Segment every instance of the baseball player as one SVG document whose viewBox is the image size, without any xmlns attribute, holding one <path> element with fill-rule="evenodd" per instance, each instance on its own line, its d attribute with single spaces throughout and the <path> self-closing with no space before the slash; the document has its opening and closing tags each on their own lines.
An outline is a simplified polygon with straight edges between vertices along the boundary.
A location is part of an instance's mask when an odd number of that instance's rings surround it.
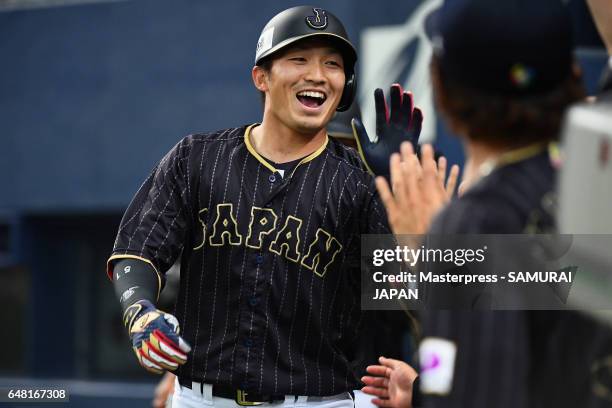
<svg viewBox="0 0 612 408">
<path fill-rule="evenodd" d="M 269 21 L 258 40 L 252 82 L 265 98 L 262 123 L 184 137 L 158 164 L 136 194 L 122 220 L 108 267 L 124 312 L 124 319 L 138 360 L 149 372 L 175 371 L 178 376 L 172 403 L 177 406 L 245 406 L 269 404 L 332 406 L 353 406 L 351 391 L 360 384 L 351 366 L 362 317 L 359 294 L 359 234 L 389 232 L 384 209 L 379 201 L 373 180 L 354 150 L 328 138 L 325 128 L 336 110 L 346 110 L 354 98 L 356 53 L 340 21 L 325 9 L 302 6 L 283 11 Z M 158 310 L 155 305 L 166 271 L 180 257 L 181 269 L 179 296 L 172 314 Z M 405 135 L 418 135 L 421 120 L 409 96 L 401 92 Z"/>
<path fill-rule="evenodd" d="M 427 230 L 432 234 L 513 234 L 554 231 L 555 150 L 548 144 L 558 138 L 564 109 L 584 97 L 579 71 L 573 62 L 570 19 L 565 5 L 557 0 L 491 2 L 487 0 L 456 0 L 445 2 L 435 18 L 434 54 L 431 71 L 437 105 L 452 129 L 462 138 L 467 158 L 464 180 L 468 183 L 462 196 L 449 204 L 437 215 Z M 609 330 L 575 312 L 549 311 L 431 311 L 424 316 L 420 388 L 424 407 L 544 407 L 609 406 L 611 382 L 602 369 L 610 361 L 612 336 Z M 412 156 L 412 146 L 402 146 L 403 154 L 392 158 L 391 171 L 394 181 L 393 194 L 383 178 L 376 181 L 388 212 L 391 226 L 396 233 L 423 233 L 422 224 L 410 219 L 428 212 L 427 206 L 443 208 L 442 192 L 428 187 L 437 176 L 431 148 L 424 147 L 422 165 Z M 417 373 L 404 362 L 382 358 L 379 365 L 370 366 L 364 391 L 376 396 L 375 404 L 385 407 L 419 406 L 412 397 L 420 392 L 414 383 Z"/>
<path fill-rule="evenodd" d="M 354 372 L 360 376 L 366 373 L 366 367 L 381 354 L 396 358 L 401 358 L 406 348 L 406 333 L 416 336 L 418 324 L 414 317 L 407 318 L 403 311 L 388 310 L 390 311 L 370 311 L 364 312 L 362 321 L 363 329 L 361 336 L 356 339 L 356 352 L 352 363 Z M 338 110 L 326 128 L 329 136 L 347 146 L 357 148 L 357 142 L 351 125 L 352 119 L 361 117 L 358 102 L 354 101 L 348 110 L 340 112 Z M 175 375 L 171 372 L 167 371 L 156 386 L 152 404 L 154 408 L 162 408 L 166 406 L 171 406 L 171 397 L 174 391 Z M 176 263 L 166 274 L 166 284 L 160 295 L 158 306 L 166 307 L 172 307 L 178 288 L 179 280 L 176 272 L 177 266 Z M 359 390 L 354 390 L 355 404 L 357 408 L 373 407 L 370 397 L 364 394 Z M 401 89 L 394 85 L 391 89 Z M 393 140 L 392 136 L 387 140 Z"/>
</svg>

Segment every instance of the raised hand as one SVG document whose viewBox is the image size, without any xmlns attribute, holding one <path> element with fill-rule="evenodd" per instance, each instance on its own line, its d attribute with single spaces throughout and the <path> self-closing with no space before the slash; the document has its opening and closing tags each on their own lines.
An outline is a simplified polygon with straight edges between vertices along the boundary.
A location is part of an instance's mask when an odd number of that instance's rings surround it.
<svg viewBox="0 0 612 408">
<path fill-rule="evenodd" d="M 391 188 L 385 178 L 379 176 L 376 180 L 376 185 L 382 201 L 385 206 L 392 231 L 397 235 L 402 234 L 423 234 L 427 232 L 434 217 L 446 204 L 451 199 L 455 189 L 460 168 L 454 164 L 445 185 L 446 159 L 440 158 L 437 163 L 434 157 L 434 149 L 429 145 L 424 145 L 421 150 L 421 160 L 418 159 L 410 143 L 403 143 L 401 147 L 401 154 L 393 154 L 390 160 L 391 178 Z"/>
<path fill-rule="evenodd" d="M 393 84 L 390 89 L 390 99 L 391 107 L 389 111 L 382 89 L 377 88 L 374 92 L 376 115 L 376 140 L 372 142 L 369 137 L 361 121 L 357 118 L 352 119 L 353 134 L 357 142 L 359 152 L 368 170 L 374 175 L 388 177 L 390 173 L 389 164 L 389 159 L 392 154 L 399 152 L 402 142 L 410 142 L 415 150 L 416 150 L 422 126 L 423 116 L 421 110 L 414 106 L 412 93 L 403 91 L 399 84 Z"/>
</svg>

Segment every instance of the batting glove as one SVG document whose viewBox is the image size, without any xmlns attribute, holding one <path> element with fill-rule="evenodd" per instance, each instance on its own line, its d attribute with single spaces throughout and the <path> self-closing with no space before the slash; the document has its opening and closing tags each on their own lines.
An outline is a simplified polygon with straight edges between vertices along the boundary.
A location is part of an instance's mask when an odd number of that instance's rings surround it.
<svg viewBox="0 0 612 408">
<path fill-rule="evenodd" d="M 179 335 L 179 327 L 178 320 L 172 315 L 159 310 L 150 302 L 146 300 L 142 300 L 130 306 L 124 313 L 124 324 L 128 329 L 133 348 L 140 364 L 149 371 L 160 374 L 166 369 L 172 371 L 187 361 L 187 353 L 192 349 Z"/>
<path fill-rule="evenodd" d="M 401 143 L 410 140 L 416 152 L 422 126 L 423 116 L 419 108 L 414 107 L 413 98 L 411 92 L 404 92 L 399 84 L 393 84 L 390 89 L 390 96 L 391 108 L 390 115 L 382 89 L 378 88 L 374 92 L 376 116 L 376 128 L 377 140 L 372 143 L 361 121 L 357 118 L 352 119 L 353 134 L 357 142 L 359 152 L 363 161 L 370 172 L 375 175 L 389 177 L 390 172 L 389 165 L 390 156 L 394 153 L 399 152 Z"/>
</svg>

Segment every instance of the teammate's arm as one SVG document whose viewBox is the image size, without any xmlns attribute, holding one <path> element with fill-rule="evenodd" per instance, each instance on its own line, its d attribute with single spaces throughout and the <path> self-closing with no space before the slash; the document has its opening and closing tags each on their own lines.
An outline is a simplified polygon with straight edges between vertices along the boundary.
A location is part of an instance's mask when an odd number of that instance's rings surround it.
<svg viewBox="0 0 612 408">
<path fill-rule="evenodd" d="M 376 182 L 377 188 L 388 215 L 390 226 L 395 234 L 425 234 L 435 216 L 443 209 L 453 196 L 460 168 L 456 165 L 452 166 L 448 179 L 446 179 L 446 160 L 442 156 L 436 163 L 433 147 L 427 144 L 422 147 L 420 161 L 414 153 L 411 143 L 401 143 L 401 155 L 393 154 L 390 160 L 392 186 L 382 177 L 377 177 Z"/>
<path fill-rule="evenodd" d="M 123 258 L 115 262 L 113 269 L 113 279 L 115 290 L 120 302 L 123 312 L 123 322 L 128 330 L 134 351 L 140 364 L 150 372 L 162 373 L 164 369 L 173 371 L 181 364 L 186 362 L 190 347 L 179 335 L 179 327 L 178 320 L 172 315 L 157 309 L 153 302 L 157 300 L 161 287 L 161 282 L 155 269 L 149 264 L 141 260 L 132 258 Z"/>
<path fill-rule="evenodd" d="M 606 47 L 608 54 L 608 62 L 606 65 L 599 84 L 601 92 L 612 91 L 612 9 L 610 6 L 610 2 L 606 0 L 586 0 L 589 7 L 598 31 Z"/>
</svg>

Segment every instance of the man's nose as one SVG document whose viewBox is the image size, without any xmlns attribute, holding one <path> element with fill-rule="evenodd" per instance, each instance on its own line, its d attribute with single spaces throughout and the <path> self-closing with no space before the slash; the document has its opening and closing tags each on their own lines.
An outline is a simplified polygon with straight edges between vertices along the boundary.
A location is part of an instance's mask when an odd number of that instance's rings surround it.
<svg viewBox="0 0 612 408">
<path fill-rule="evenodd" d="M 306 75 L 304 79 L 314 82 L 320 83 L 324 83 L 326 80 L 324 73 L 322 62 L 314 61 L 308 64 Z"/>
</svg>

